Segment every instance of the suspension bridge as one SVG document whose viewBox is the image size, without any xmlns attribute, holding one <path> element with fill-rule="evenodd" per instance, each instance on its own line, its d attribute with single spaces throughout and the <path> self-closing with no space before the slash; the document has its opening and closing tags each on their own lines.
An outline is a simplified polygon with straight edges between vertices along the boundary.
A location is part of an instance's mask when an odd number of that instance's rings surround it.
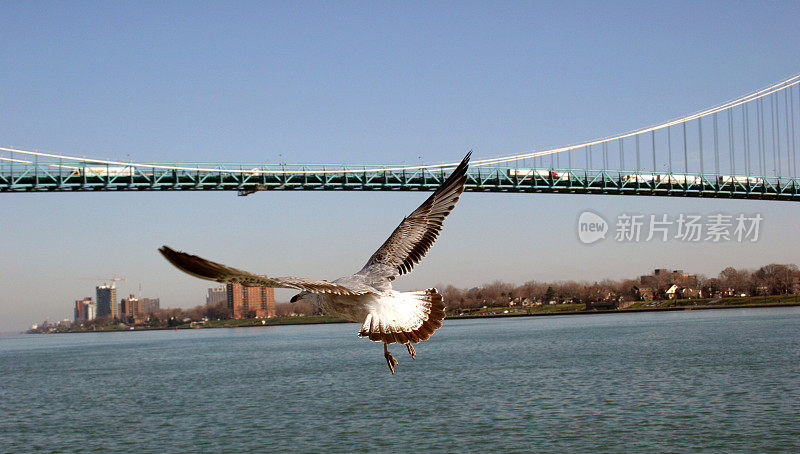
<svg viewBox="0 0 800 454">
<path fill-rule="evenodd" d="M 800 201 L 800 183 L 796 160 L 800 143 L 800 78 L 798 74 L 775 84 L 707 109 L 659 124 L 574 145 L 507 156 L 472 160 L 466 190 L 479 192 L 558 193 L 735 198 L 750 199 Z M 457 163 L 408 166 L 325 164 L 160 163 L 93 159 L 0 146 L 0 193 L 94 191 L 227 190 L 246 195 L 265 190 L 357 190 L 426 191 L 435 189 Z"/>
</svg>

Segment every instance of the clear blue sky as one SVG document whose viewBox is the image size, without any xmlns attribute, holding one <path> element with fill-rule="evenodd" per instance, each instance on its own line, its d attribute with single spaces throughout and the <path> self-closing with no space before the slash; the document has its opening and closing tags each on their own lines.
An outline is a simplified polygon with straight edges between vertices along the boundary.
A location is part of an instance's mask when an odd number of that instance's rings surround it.
<svg viewBox="0 0 800 454">
<path fill-rule="evenodd" d="M 312 2 L 9 2 L 0 2 L 0 145 L 101 158 L 168 161 L 403 163 L 456 161 L 470 148 L 480 158 L 572 143 L 659 122 L 713 105 L 800 72 L 799 2 Z M 33 322 L 71 317 L 73 300 L 94 294 L 93 284 L 78 277 L 122 274 L 121 295 L 143 286 L 143 295 L 160 297 L 164 306 L 190 306 L 202 303 L 207 283 L 177 272 L 155 252 L 162 243 L 265 274 L 334 278 L 355 271 L 424 195 L 411 193 L 362 193 L 274 192 L 239 198 L 232 193 L 0 194 L 0 331 L 21 330 Z M 441 239 L 414 273 L 396 283 L 402 291 L 449 283 L 467 287 L 499 279 L 511 281 L 633 277 L 657 266 L 714 274 L 725 266 L 755 267 L 772 262 L 798 262 L 798 205 L 774 202 L 561 195 L 467 194 L 447 222 Z M 587 208 L 612 219 L 621 213 L 761 213 L 765 220 L 758 244 L 579 244 L 575 234 L 576 216 Z"/>
</svg>

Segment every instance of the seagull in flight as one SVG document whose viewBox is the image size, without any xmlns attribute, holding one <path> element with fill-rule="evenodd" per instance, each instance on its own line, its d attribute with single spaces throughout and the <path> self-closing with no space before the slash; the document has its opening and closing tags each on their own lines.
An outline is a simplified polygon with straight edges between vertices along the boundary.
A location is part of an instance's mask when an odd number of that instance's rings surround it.
<svg viewBox="0 0 800 454">
<path fill-rule="evenodd" d="M 389 352 L 388 346 L 393 343 L 404 344 L 413 360 L 416 354 L 413 344 L 426 340 L 440 327 L 445 316 L 445 305 L 442 295 L 434 288 L 412 292 L 396 292 L 390 284 L 399 276 L 410 273 L 414 265 L 421 260 L 439 236 L 444 220 L 454 208 L 464 190 L 471 151 L 465 157 L 446 180 L 421 205 L 402 221 L 383 244 L 369 259 L 362 269 L 354 274 L 331 281 L 296 277 L 268 277 L 233 268 L 164 246 L 158 250 L 174 266 L 193 276 L 222 283 L 237 283 L 247 286 L 260 286 L 297 289 L 301 292 L 291 298 L 292 303 L 300 301 L 311 303 L 330 315 L 361 324 L 358 336 L 383 343 L 385 359 L 393 375 L 398 362 Z"/>
</svg>

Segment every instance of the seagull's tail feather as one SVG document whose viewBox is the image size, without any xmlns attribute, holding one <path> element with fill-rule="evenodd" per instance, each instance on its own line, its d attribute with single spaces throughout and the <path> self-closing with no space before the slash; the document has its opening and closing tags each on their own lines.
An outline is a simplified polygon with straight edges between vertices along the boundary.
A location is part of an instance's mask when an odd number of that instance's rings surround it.
<svg viewBox="0 0 800 454">
<path fill-rule="evenodd" d="M 395 342 L 400 344 L 415 343 L 426 340 L 440 327 L 445 316 L 445 307 L 443 297 L 434 287 L 423 291 L 402 293 L 393 292 L 391 296 L 382 298 L 369 313 L 366 317 L 358 334 L 361 337 L 367 337 L 373 341 L 378 341 L 390 344 Z"/>
</svg>

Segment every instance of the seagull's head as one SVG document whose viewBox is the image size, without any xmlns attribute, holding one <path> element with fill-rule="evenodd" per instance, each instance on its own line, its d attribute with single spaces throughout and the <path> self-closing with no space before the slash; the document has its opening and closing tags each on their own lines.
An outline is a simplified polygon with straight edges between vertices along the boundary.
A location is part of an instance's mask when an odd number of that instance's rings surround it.
<svg viewBox="0 0 800 454">
<path fill-rule="evenodd" d="M 295 295 L 290 299 L 290 303 L 304 302 L 308 302 L 310 293 L 308 292 L 303 291 Z"/>
</svg>

